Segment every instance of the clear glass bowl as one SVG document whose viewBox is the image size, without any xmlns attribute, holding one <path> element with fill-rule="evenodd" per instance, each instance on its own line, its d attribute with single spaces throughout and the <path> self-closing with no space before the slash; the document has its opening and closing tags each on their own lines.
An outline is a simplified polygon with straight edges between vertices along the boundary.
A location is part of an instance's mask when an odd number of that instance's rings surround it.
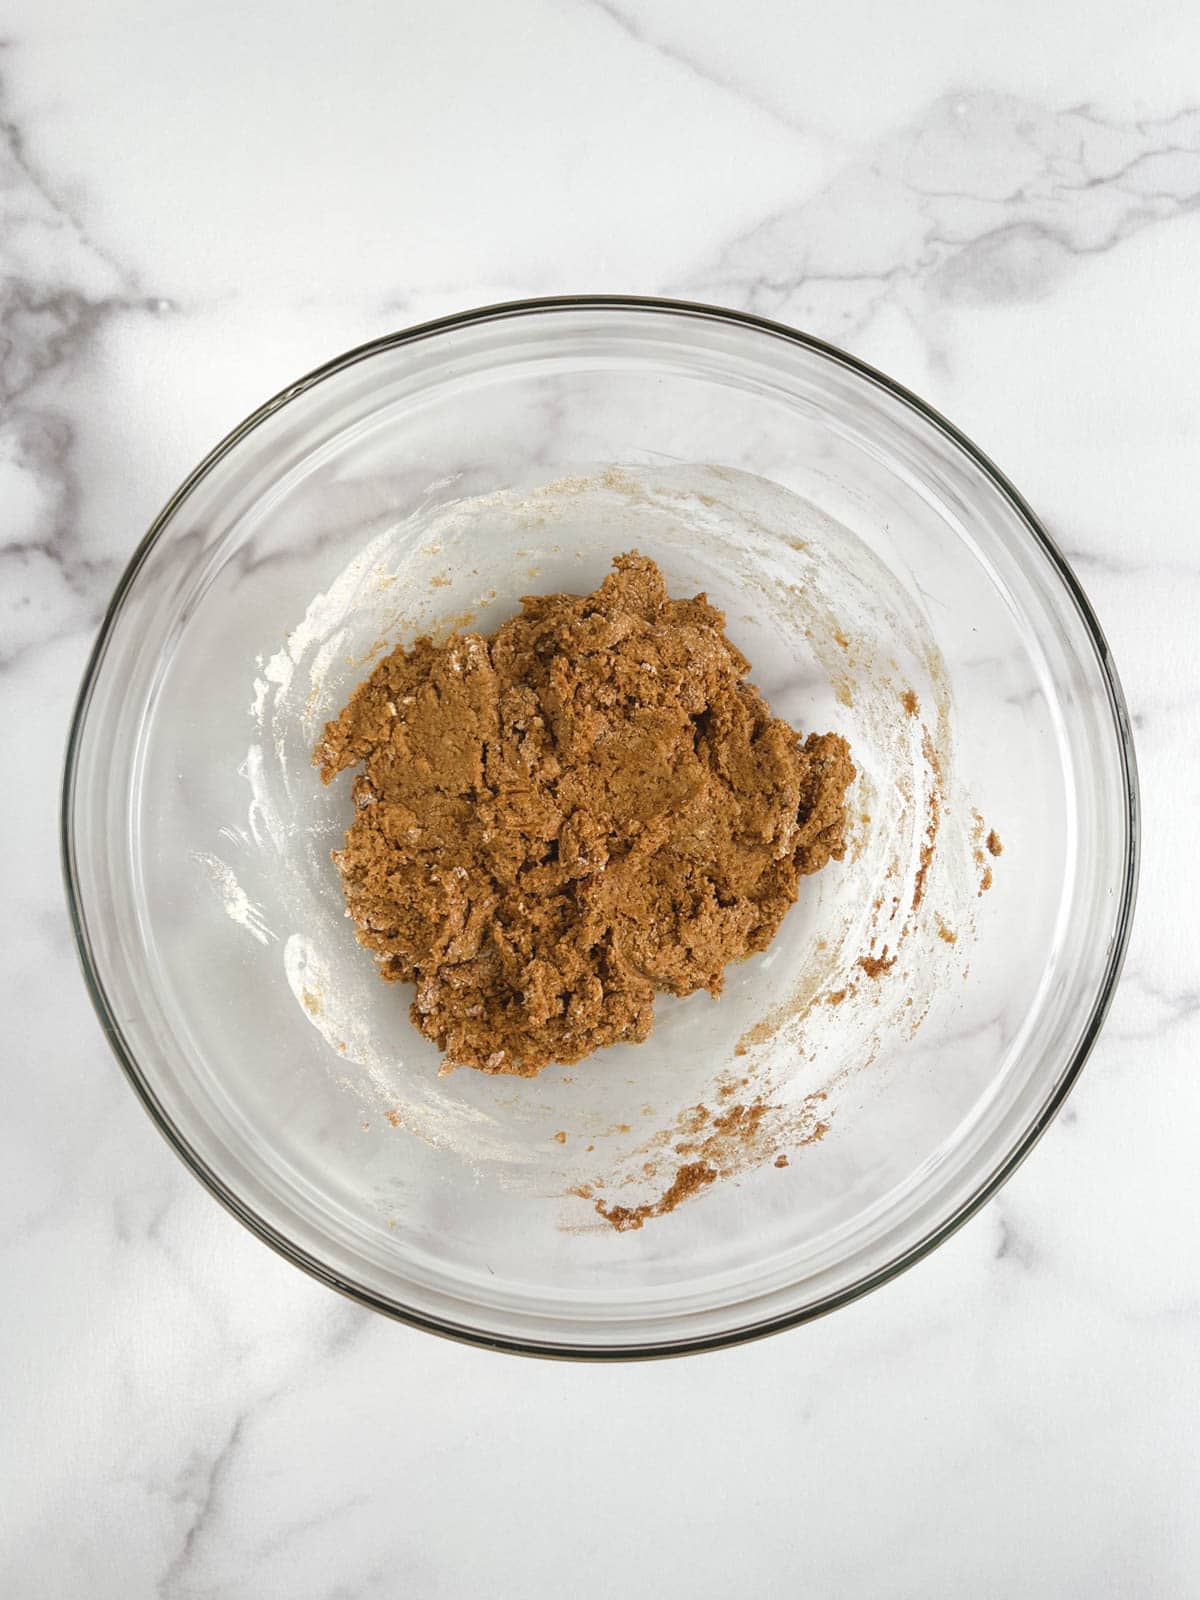
<svg viewBox="0 0 1200 1600">
<path fill-rule="evenodd" d="M 1104 638 L 1072 572 L 1018 494 L 968 440 L 911 394 L 832 347 L 762 320 L 692 304 L 599 298 L 519 303 L 470 313 L 386 338 L 340 357 L 270 401 L 215 449 L 165 507 L 119 584 L 88 668 L 70 738 L 63 817 L 67 889 L 86 975 L 112 1046 L 152 1117 L 198 1178 L 263 1240 L 331 1286 L 412 1323 L 494 1347 L 592 1357 L 663 1354 L 719 1345 L 803 1321 L 878 1285 L 941 1241 L 1006 1179 L 1060 1106 L 1102 1023 L 1127 941 L 1137 873 L 1136 777 L 1128 718 Z M 496 626 L 526 592 L 591 588 L 616 553 L 634 546 L 659 559 L 674 595 L 708 590 L 774 709 L 805 730 L 845 732 L 859 767 L 853 851 L 811 881 L 768 953 L 730 969 L 726 995 L 662 1001 L 653 1038 L 526 1081 L 438 1070 L 438 1054 L 409 1024 L 407 993 L 380 982 L 346 919 L 330 854 L 349 818 L 348 779 L 323 790 L 307 759 L 316 735 L 381 649 L 431 628 Z M 613 1230 L 594 1204 L 652 1204 L 699 1149 L 729 1175 L 640 1229 Z M 752 1102 L 770 1108 L 753 1139 L 706 1145 L 717 1118 Z"/>
</svg>

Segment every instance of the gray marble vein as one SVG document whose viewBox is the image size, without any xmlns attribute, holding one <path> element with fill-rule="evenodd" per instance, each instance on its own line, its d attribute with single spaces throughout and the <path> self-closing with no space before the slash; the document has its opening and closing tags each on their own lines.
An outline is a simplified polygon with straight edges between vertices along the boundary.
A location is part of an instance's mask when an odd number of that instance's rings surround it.
<svg viewBox="0 0 1200 1600">
<path fill-rule="evenodd" d="M 189 1571 L 199 1545 L 222 1509 L 223 1499 L 247 1425 L 248 1412 L 242 1411 L 235 1416 L 226 1438 L 214 1456 L 202 1464 L 189 1463 L 175 1497 L 190 1509 L 179 1551 L 172 1559 L 157 1586 L 163 1600 L 172 1600 L 187 1592 Z"/>
<path fill-rule="evenodd" d="M 877 148 L 848 163 L 820 192 L 767 219 L 723 246 L 709 265 L 678 283 L 679 291 L 710 298 L 733 298 L 757 311 L 807 322 L 816 317 L 851 340 L 886 302 L 921 320 L 943 308 L 1016 304 L 1052 295 L 1074 259 L 1104 252 L 1144 229 L 1189 215 L 1200 202 L 1200 114 L 1190 108 L 1160 121 L 1109 121 L 1087 108 L 1059 114 L 1015 95 L 948 94 L 913 126 L 891 132 Z M 861 218 L 865 226 L 847 228 L 850 216 Z"/>
<path fill-rule="evenodd" d="M 729 74 L 719 62 L 707 60 L 702 52 L 690 48 L 686 38 L 668 37 L 658 30 L 653 30 L 636 6 L 619 5 L 615 0 L 582 0 L 582 7 L 601 13 L 635 44 L 654 53 L 714 89 L 756 110 L 785 128 L 800 133 L 807 131 L 803 124 L 786 115 L 768 99 L 758 93 L 753 82 Z"/>
</svg>

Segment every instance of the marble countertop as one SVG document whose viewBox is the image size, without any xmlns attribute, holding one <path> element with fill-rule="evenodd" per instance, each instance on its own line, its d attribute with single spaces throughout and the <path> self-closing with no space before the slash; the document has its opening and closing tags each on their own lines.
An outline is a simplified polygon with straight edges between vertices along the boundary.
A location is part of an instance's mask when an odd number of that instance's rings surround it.
<svg viewBox="0 0 1200 1600">
<path fill-rule="evenodd" d="M 516 0 L 505 6 L 206 4 L 11 0 L 0 58 L 0 723 L 7 743 L 1 981 L 6 1097 L 0 1128 L 0 1593 L 17 1598 L 260 1597 L 675 1596 L 1193 1596 L 1199 1591 L 1200 1123 L 1200 876 L 1193 839 L 1200 789 L 1200 698 L 1193 637 L 1200 608 L 1200 9 L 1177 3 L 890 7 L 856 0 L 819 12 L 766 0 L 729 7 L 673 0 Z M 723 302 L 801 325 L 885 369 L 955 419 L 1021 486 L 1072 559 L 1109 635 L 1137 724 L 1146 824 L 1140 909 L 1125 976 L 1105 1032 L 1064 1114 L 998 1198 L 932 1257 L 886 1289 L 815 1325 L 718 1356 L 611 1369 L 526 1361 L 455 1346 L 361 1312 L 274 1257 L 203 1194 L 153 1129 L 109 1055 L 77 970 L 58 882 L 56 785 L 67 721 L 91 635 L 131 549 L 171 489 L 220 434 L 274 390 L 335 352 L 397 326 L 495 299 L 575 290 L 649 292 Z"/>
</svg>

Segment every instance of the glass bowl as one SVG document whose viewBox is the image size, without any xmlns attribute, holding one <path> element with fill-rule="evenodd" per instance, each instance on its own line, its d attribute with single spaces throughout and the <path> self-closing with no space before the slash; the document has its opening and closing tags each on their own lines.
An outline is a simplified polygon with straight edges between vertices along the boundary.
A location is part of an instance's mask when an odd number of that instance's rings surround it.
<svg viewBox="0 0 1200 1600">
<path fill-rule="evenodd" d="M 1071 570 L 1017 492 L 969 441 L 912 394 L 838 350 L 781 326 L 718 308 L 632 298 L 574 298 L 500 305 L 409 330 L 342 355 L 267 403 L 216 448 L 166 505 L 121 579 L 88 666 L 70 738 L 62 814 L 67 889 L 86 976 L 108 1037 L 144 1106 L 195 1175 L 257 1235 L 327 1284 L 410 1323 L 500 1349 L 594 1357 L 679 1353 L 752 1337 L 818 1315 L 883 1282 L 943 1239 L 1005 1181 L 1061 1104 L 1102 1024 L 1128 936 L 1138 860 L 1136 778 L 1128 717 L 1102 633 Z M 381 651 L 426 632 L 496 627 L 527 593 L 594 588 L 616 554 L 634 547 L 658 559 L 674 596 L 708 591 L 773 709 L 803 730 L 844 732 L 857 762 L 851 850 L 805 884 L 768 952 L 729 968 L 724 996 L 660 1000 L 652 1038 L 525 1080 L 463 1070 L 440 1076 L 438 1052 L 411 1027 L 405 990 L 381 982 L 347 919 L 331 854 L 350 818 L 349 777 L 323 789 L 309 759 L 316 737 Z M 682 1169 L 700 1165 L 714 1178 L 676 1208 Z"/>
</svg>

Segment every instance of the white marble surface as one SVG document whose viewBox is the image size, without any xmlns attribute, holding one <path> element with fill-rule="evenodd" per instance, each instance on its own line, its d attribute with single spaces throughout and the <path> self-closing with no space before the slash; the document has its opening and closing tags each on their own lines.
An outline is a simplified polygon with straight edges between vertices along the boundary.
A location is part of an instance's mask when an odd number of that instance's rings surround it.
<svg viewBox="0 0 1200 1600">
<path fill-rule="evenodd" d="M 1200 1177 L 1195 1130 L 1200 1117 L 1200 877 L 1193 840 L 1200 788 L 1195 621 L 1200 602 L 1200 11 L 1191 3 L 842 4 L 819 11 L 774 0 L 514 0 L 508 5 L 202 5 L 196 0 L 9 0 L 0 55 L 0 724 L 7 742 L 0 967 L 5 1097 L 0 1139 L 0 1593 L 14 1597 L 588 1596 L 1192 1596 L 1200 1591 Z M 60 897 L 54 792 L 70 702 L 105 600 L 140 532 L 189 466 L 256 402 L 331 353 L 398 325 L 497 298 L 582 289 L 678 294 L 751 307 L 842 343 L 924 394 L 978 439 L 1023 488 L 1075 561 L 1109 634 L 1137 722 L 1147 822 L 1140 912 L 1125 979 L 1105 1034 L 1065 1113 L 1002 1195 L 931 1259 L 883 1291 L 813 1327 L 719 1356 L 612 1369 L 523 1361 L 456 1347 L 361 1313 L 276 1259 L 209 1201 L 155 1133 L 110 1058 L 79 981 Z"/>
</svg>

